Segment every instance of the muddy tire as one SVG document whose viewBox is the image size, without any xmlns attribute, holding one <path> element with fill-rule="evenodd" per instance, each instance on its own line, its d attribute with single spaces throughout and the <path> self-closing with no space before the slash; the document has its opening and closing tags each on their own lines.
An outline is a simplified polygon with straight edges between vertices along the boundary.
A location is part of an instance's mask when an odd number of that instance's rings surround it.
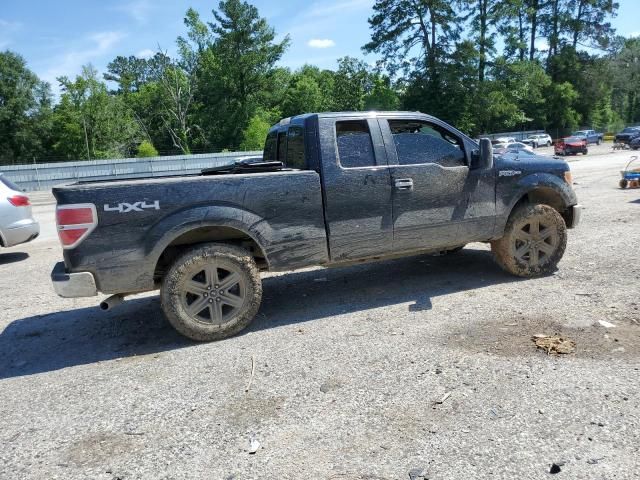
<svg viewBox="0 0 640 480">
<path fill-rule="evenodd" d="M 626 179 L 622 179 L 621 181 L 620 179 L 619 186 L 622 190 L 623 189 L 627 188 L 628 184 L 628 181 Z"/>
<path fill-rule="evenodd" d="M 496 262 L 506 271 L 514 275 L 528 278 L 546 275 L 552 273 L 563 256 L 566 247 L 567 237 L 567 228 L 564 220 L 560 214 L 550 206 L 539 204 L 537 205 L 527 205 L 517 208 L 511 215 L 507 223 L 503 237 L 491 243 L 492 250 Z"/>
<path fill-rule="evenodd" d="M 262 287 L 259 271 L 254 260 L 246 250 L 234 246 L 211 243 L 195 247 L 182 254 L 173 264 L 163 280 L 161 291 L 161 300 L 162 308 L 171 325 L 181 334 L 193 340 L 206 342 L 223 339 L 238 333 L 248 326 L 256 315 L 260 305 L 262 296 Z"/>
</svg>

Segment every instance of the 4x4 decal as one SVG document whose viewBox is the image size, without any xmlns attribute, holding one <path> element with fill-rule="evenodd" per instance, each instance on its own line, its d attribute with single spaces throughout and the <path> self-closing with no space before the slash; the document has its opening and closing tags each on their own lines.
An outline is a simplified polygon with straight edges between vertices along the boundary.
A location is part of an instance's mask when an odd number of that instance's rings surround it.
<svg viewBox="0 0 640 480">
<path fill-rule="evenodd" d="M 108 204 L 104 204 L 104 211 L 109 212 L 129 213 L 130 212 L 141 212 L 146 209 L 160 210 L 160 203 L 158 199 L 152 203 L 148 203 L 145 201 L 136 202 L 131 204 L 124 202 L 112 207 Z"/>
</svg>

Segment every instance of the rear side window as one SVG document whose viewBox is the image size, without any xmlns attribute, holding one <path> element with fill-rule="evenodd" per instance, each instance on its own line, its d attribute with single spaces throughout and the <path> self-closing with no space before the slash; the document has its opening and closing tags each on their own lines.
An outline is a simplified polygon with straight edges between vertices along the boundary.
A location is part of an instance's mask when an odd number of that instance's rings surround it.
<svg viewBox="0 0 640 480">
<path fill-rule="evenodd" d="M 375 166 L 375 158 L 372 140 L 368 124 L 365 119 L 360 121 L 348 121 L 336 123 L 336 135 L 339 160 L 342 167 L 347 168 L 358 168 Z"/>
<path fill-rule="evenodd" d="M 304 131 L 302 127 L 294 126 L 290 126 L 288 132 L 287 149 L 287 161 L 286 166 L 290 168 L 299 169 L 306 169 L 305 153 L 304 146 L 304 137 L 303 135 Z"/>
<path fill-rule="evenodd" d="M 20 192 L 22 189 L 3 175 L 0 175 L 0 183 L 4 184 L 7 187 L 12 190 Z"/>
<path fill-rule="evenodd" d="M 287 159 L 286 157 L 287 153 L 287 136 L 285 131 L 278 133 L 277 143 L 278 145 L 277 156 L 277 160 L 285 164 Z"/>
<path fill-rule="evenodd" d="M 264 152 L 263 156 L 265 161 L 275 161 L 277 157 L 277 135 L 275 131 L 269 133 L 266 140 L 265 145 Z"/>
<path fill-rule="evenodd" d="M 436 164 L 446 167 L 457 167 L 466 165 L 462 141 L 443 128 L 439 126 L 422 121 L 408 120 L 390 120 L 389 124 L 393 137 L 400 165 L 429 164 Z"/>
</svg>

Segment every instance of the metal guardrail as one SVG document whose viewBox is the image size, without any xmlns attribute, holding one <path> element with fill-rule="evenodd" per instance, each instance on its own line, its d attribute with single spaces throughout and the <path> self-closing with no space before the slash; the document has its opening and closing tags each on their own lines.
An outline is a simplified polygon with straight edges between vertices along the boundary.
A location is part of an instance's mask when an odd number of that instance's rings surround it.
<svg viewBox="0 0 640 480">
<path fill-rule="evenodd" d="M 532 130 L 530 131 L 504 132 L 503 133 L 485 134 L 479 135 L 479 138 L 489 138 L 493 140 L 503 137 L 509 137 L 513 138 L 517 141 L 520 141 L 530 137 L 530 135 L 548 133 L 543 130 Z"/>
<path fill-rule="evenodd" d="M 0 166 L 0 171 L 9 179 L 27 191 L 49 190 L 56 185 L 66 184 L 81 181 L 96 181 L 120 178 L 126 179 L 149 177 L 158 177 L 199 173 L 202 169 L 227 164 L 240 157 L 262 155 L 262 151 L 250 152 L 226 152 L 220 153 L 125 159 L 114 159 L 20 165 Z"/>
</svg>

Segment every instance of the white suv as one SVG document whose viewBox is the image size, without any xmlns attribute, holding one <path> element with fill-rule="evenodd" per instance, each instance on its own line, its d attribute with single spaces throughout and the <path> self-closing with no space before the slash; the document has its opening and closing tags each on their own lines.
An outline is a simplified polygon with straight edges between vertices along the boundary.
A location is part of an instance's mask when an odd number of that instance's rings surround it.
<svg viewBox="0 0 640 480">
<path fill-rule="evenodd" d="M 548 147 L 552 145 L 552 139 L 549 134 L 535 134 L 531 135 L 526 139 L 521 142 L 530 145 L 534 148 L 537 148 L 541 146 L 546 146 Z"/>
<path fill-rule="evenodd" d="M 40 228 L 38 223 L 32 216 L 31 204 L 28 197 L 12 182 L 0 173 L 0 247 L 9 247 L 30 241 L 36 238 L 40 232 Z"/>
</svg>

